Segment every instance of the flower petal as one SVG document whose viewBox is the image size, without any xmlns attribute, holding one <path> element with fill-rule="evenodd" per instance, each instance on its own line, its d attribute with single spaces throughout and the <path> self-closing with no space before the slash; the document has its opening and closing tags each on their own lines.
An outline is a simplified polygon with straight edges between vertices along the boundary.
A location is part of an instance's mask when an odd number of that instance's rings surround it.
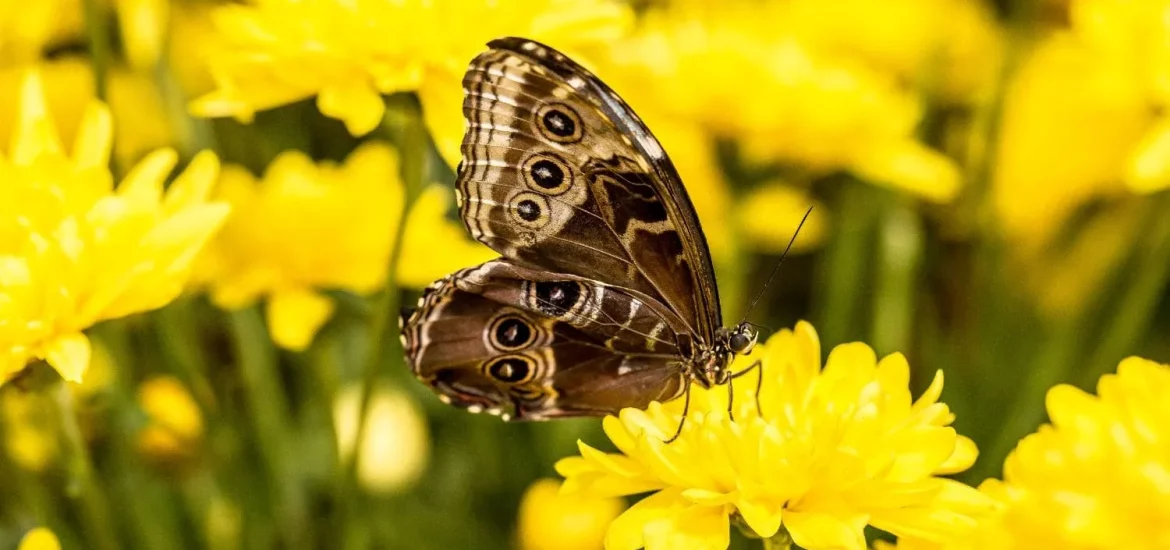
<svg viewBox="0 0 1170 550">
<path fill-rule="evenodd" d="M 317 331 L 332 314 L 335 305 L 329 298 L 308 290 L 293 290 L 274 293 L 270 298 L 267 307 L 267 318 L 273 341 L 283 348 L 295 351 L 302 351 L 308 347 Z"/>
<path fill-rule="evenodd" d="M 9 157 L 17 164 L 28 164 L 42 154 L 61 154 L 61 146 L 54 125 L 46 104 L 42 81 L 39 74 L 34 71 L 30 71 L 23 76 L 21 83 L 19 117 L 14 127 Z"/>
<path fill-rule="evenodd" d="M 790 510 L 785 516 L 784 523 L 795 544 L 807 550 L 828 550 L 832 549 L 865 550 L 866 544 L 863 529 L 858 527 L 843 519 L 838 514 L 817 512 L 799 512 Z"/>
<path fill-rule="evenodd" d="M 112 146 L 113 129 L 112 124 L 112 116 L 108 107 L 97 101 L 87 106 L 74 141 L 73 154 L 75 164 L 80 167 L 105 169 L 108 165 Z"/>
<path fill-rule="evenodd" d="M 605 550 L 635 550 L 645 546 L 644 531 L 648 523 L 671 517 L 679 513 L 689 505 L 678 489 L 665 489 L 649 496 L 635 504 L 623 513 L 610 525 L 605 538 Z"/>
<path fill-rule="evenodd" d="M 80 382 L 89 364 L 91 353 L 90 343 L 86 336 L 79 332 L 59 336 L 48 343 L 43 349 L 43 357 L 65 380 L 76 383 Z"/>
<path fill-rule="evenodd" d="M 343 121 L 351 134 L 355 136 L 362 136 L 374 130 L 381 121 L 385 110 L 385 105 L 381 96 L 369 83 L 357 78 L 348 78 L 321 89 L 317 102 L 318 107 L 322 114 Z"/>
<path fill-rule="evenodd" d="M 643 531 L 646 550 L 672 550 L 682 548 L 701 550 L 724 550 L 730 545 L 730 522 L 727 507 L 694 505 L 678 514 L 659 520 L 648 522 Z"/>
<path fill-rule="evenodd" d="M 979 455 L 979 452 L 975 442 L 968 438 L 960 435 L 956 440 L 954 450 L 951 456 L 934 471 L 935 475 L 944 475 L 957 473 L 965 471 L 973 466 Z"/>
</svg>

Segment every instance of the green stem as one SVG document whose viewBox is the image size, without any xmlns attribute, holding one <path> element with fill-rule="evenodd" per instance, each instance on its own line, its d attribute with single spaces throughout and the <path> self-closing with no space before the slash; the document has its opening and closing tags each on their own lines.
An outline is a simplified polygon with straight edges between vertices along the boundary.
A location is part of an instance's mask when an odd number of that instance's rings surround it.
<svg viewBox="0 0 1170 550">
<path fill-rule="evenodd" d="M 400 307 L 400 292 L 398 280 L 398 266 L 406 231 L 407 219 L 412 206 L 427 183 L 431 147 L 428 134 L 419 109 L 415 104 L 400 111 L 388 110 L 388 121 L 398 122 L 401 138 L 399 142 L 403 164 L 402 173 L 404 189 L 403 203 L 387 268 L 387 278 L 370 327 L 370 346 L 368 355 L 363 365 L 359 421 L 356 429 L 354 450 L 347 462 L 341 488 L 342 525 L 345 532 L 344 548 L 362 548 L 368 545 L 368 537 L 356 514 L 361 505 L 357 477 L 360 448 L 367 429 L 367 412 L 383 366 L 395 361 L 401 362 L 403 352 L 400 348 L 396 321 Z"/>
<path fill-rule="evenodd" d="M 1159 300 L 1170 282 L 1170 214 L 1170 193 L 1164 193 L 1159 200 L 1154 200 L 1147 217 L 1151 220 L 1145 225 L 1148 229 L 1136 252 L 1132 266 L 1128 271 L 1134 276 L 1126 285 L 1122 295 L 1111 315 L 1107 317 L 1107 327 L 1104 334 L 1077 381 L 1081 388 L 1093 388 L 1100 376 L 1115 369 L 1120 360 L 1134 351 L 1155 315 Z"/>
<path fill-rule="evenodd" d="M 1092 388 L 1100 375 L 1113 369 L 1126 354 L 1132 351 L 1146 331 L 1154 315 L 1158 301 L 1170 280 L 1170 227 L 1170 217 L 1163 215 L 1170 207 L 1170 194 L 1160 201 L 1150 207 L 1148 229 L 1135 247 L 1126 272 L 1135 274 L 1125 287 L 1115 307 L 1099 307 L 1097 315 L 1108 319 L 1104 335 L 1095 347 L 1086 347 L 1085 328 L 1095 315 L 1090 311 L 1061 322 L 1037 361 L 1030 365 L 1028 376 L 1007 412 L 995 443 L 985 452 L 979 468 L 980 474 L 997 475 L 1002 461 L 1022 437 L 1036 429 L 1045 419 L 1045 395 L 1052 386 L 1065 381 L 1074 381 L 1084 388 Z M 1087 363 L 1077 360 L 1091 351 Z M 1084 365 L 1078 373 L 1077 365 Z"/>
<path fill-rule="evenodd" d="M 98 99 L 105 101 L 108 96 L 108 70 L 111 51 L 109 40 L 109 14 L 106 3 L 100 0 L 84 0 L 84 13 L 88 45 L 94 77 L 95 93 Z"/>
<path fill-rule="evenodd" d="M 121 547 L 113 529 L 114 523 L 108 512 L 110 508 L 105 494 L 95 478 L 93 462 L 88 446 L 82 436 L 74 404 L 73 396 L 67 384 L 61 381 L 52 389 L 60 418 L 68 460 L 66 467 L 70 477 L 66 493 L 80 504 L 80 515 L 85 527 L 85 536 L 88 545 L 99 550 L 114 550 Z"/>
<path fill-rule="evenodd" d="M 286 416 L 289 408 L 277 370 L 277 356 L 272 346 L 259 311 L 256 306 L 228 313 L 234 339 L 235 350 L 248 395 L 254 434 L 261 457 L 265 464 L 272 508 L 287 548 L 311 548 L 313 544 L 307 498 L 293 460 L 298 455 L 293 447 L 290 419 Z"/>
<path fill-rule="evenodd" d="M 872 191 L 858 181 L 849 181 L 842 189 L 836 207 L 834 234 L 826 249 L 819 279 L 824 285 L 819 291 L 821 304 L 819 318 L 816 325 L 826 348 L 863 336 L 856 322 L 859 317 L 859 304 L 865 283 L 868 279 L 869 253 L 872 235 L 876 219 L 872 205 L 869 200 Z"/>
<path fill-rule="evenodd" d="M 210 381 L 207 376 L 208 363 L 205 351 L 200 347 L 198 339 L 191 337 L 200 333 L 192 314 L 192 301 L 188 299 L 181 299 L 156 312 L 155 318 L 162 350 L 169 360 L 169 364 L 174 366 L 179 377 L 191 386 L 193 394 L 205 415 L 210 415 L 216 410 L 215 395 Z"/>
<path fill-rule="evenodd" d="M 921 223 L 908 197 L 897 197 L 887 210 L 880 224 L 877 243 L 878 255 L 871 334 L 872 344 L 881 356 L 897 351 L 906 351 L 911 339 L 918 280 L 918 271 L 923 252 L 923 232 Z"/>
</svg>

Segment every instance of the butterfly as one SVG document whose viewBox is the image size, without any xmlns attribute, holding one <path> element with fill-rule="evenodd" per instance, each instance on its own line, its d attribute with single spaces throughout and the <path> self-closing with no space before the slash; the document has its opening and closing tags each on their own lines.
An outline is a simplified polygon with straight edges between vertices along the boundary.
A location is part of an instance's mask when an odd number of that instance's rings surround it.
<svg viewBox="0 0 1170 550">
<path fill-rule="evenodd" d="M 510 419 L 542 419 L 613 414 L 626 407 L 644 408 L 652 401 L 666 402 L 685 394 L 688 406 L 692 381 L 704 387 L 727 384 L 753 367 L 734 373 L 728 368 L 734 356 L 751 353 L 759 335 L 748 322 L 724 328 L 710 253 L 699 220 L 677 172 L 662 146 L 628 105 L 602 81 L 569 58 L 544 44 L 521 38 L 501 38 L 473 60 L 463 80 L 466 129 L 457 170 L 456 193 L 460 216 L 470 234 L 503 257 L 452 274 L 426 288 L 415 310 L 403 313 L 402 341 L 413 374 L 449 404 Z"/>
</svg>

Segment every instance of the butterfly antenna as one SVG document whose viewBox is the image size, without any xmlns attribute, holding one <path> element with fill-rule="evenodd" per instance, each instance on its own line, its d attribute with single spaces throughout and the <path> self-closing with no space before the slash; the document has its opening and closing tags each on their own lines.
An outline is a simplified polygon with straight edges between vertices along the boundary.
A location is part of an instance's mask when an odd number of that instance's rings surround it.
<svg viewBox="0 0 1170 550">
<path fill-rule="evenodd" d="M 741 323 L 745 321 L 750 313 L 758 303 L 777 274 L 779 269 L 795 241 L 801 229 L 814 208 L 810 206 L 802 218 L 799 224 L 781 256 L 773 268 L 765 284 L 756 295 L 746 311 Z"/>
</svg>

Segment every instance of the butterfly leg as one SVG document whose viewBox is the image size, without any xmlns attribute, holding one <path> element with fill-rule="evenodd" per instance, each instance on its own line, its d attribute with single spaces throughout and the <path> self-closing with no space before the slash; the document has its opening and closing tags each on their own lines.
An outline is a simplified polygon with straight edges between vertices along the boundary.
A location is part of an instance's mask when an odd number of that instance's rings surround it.
<svg viewBox="0 0 1170 550">
<path fill-rule="evenodd" d="M 684 407 L 680 421 L 677 429 L 673 436 L 663 442 L 667 444 L 670 444 L 680 436 L 688 414 L 691 394 L 691 384 L 689 378 L 686 382 L 686 387 L 684 393 Z"/>
<path fill-rule="evenodd" d="M 750 365 L 742 370 L 731 375 L 728 379 L 729 393 L 731 390 L 731 380 L 742 376 L 754 370 L 757 372 L 757 386 L 754 393 L 755 402 L 757 410 L 757 414 L 762 417 L 762 411 L 759 398 L 762 385 L 762 380 L 763 372 L 761 360 L 757 360 Z M 731 412 L 731 397 L 729 394 L 729 416 Z"/>
</svg>

